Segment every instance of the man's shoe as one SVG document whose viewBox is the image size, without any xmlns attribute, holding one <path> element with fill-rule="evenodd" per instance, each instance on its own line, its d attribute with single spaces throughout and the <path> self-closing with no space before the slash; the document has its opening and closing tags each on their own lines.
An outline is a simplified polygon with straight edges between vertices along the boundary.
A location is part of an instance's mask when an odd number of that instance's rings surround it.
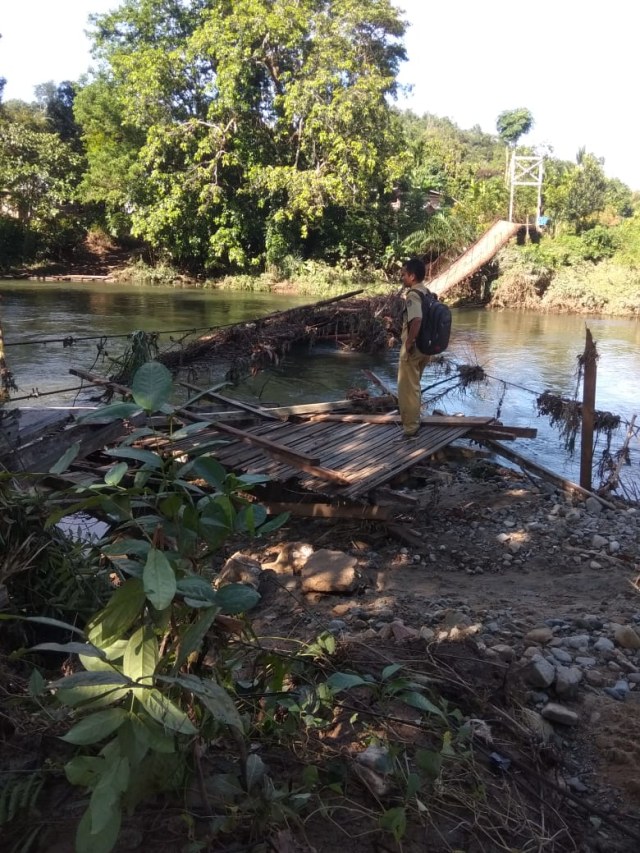
<svg viewBox="0 0 640 853">
<path fill-rule="evenodd" d="M 419 432 L 419 429 L 412 433 L 403 433 L 403 437 L 405 440 L 409 440 L 414 439 L 418 436 Z"/>
</svg>

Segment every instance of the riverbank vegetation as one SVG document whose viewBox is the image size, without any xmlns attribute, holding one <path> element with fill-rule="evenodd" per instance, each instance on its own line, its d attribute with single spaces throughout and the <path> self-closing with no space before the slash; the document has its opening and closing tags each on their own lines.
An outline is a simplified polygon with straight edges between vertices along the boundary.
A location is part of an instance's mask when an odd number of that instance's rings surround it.
<svg viewBox="0 0 640 853">
<path fill-rule="evenodd" d="M 352 288 L 356 281 L 388 280 L 408 253 L 422 254 L 436 273 L 509 209 L 504 163 L 535 121 L 527 109 L 505 110 L 497 119 L 496 134 L 458 128 L 450 119 L 399 111 L 394 105 L 399 67 L 404 58 L 402 15 L 386 0 L 358 0 L 350 5 L 244 1 L 227 8 L 208 2 L 174 3 L 134 1 L 93 20 L 95 68 L 83 82 L 42 83 L 32 103 L 0 102 L 0 186 L 4 198 L 0 218 L 0 268 L 5 272 L 28 269 L 64 271 L 91 261 L 90 243 L 100 234 L 126 250 L 118 256 L 118 277 L 158 284 L 178 283 L 259 289 L 288 288 L 320 295 Z M 497 282 L 482 294 L 511 305 L 527 301 L 513 283 L 523 276 L 532 278 L 540 306 L 549 310 L 638 311 L 636 263 L 640 254 L 638 199 L 621 181 L 607 176 L 600 157 L 582 148 L 572 163 L 547 152 L 543 190 L 544 216 L 549 218 L 540 242 L 501 255 Z M 516 195 L 515 219 L 535 225 L 536 191 L 526 188 Z"/>
</svg>

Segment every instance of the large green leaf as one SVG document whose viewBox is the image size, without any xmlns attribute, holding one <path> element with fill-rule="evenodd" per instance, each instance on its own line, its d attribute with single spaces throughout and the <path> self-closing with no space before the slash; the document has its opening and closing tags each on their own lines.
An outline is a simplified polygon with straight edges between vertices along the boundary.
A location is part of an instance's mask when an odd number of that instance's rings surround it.
<svg viewBox="0 0 640 853">
<path fill-rule="evenodd" d="M 157 640 L 150 626 L 143 626 L 134 633 L 129 640 L 124 654 L 123 665 L 123 671 L 125 675 L 135 681 L 150 684 L 158 662 L 159 653 Z"/>
<path fill-rule="evenodd" d="M 149 715 L 167 729 L 183 734 L 192 735 L 197 734 L 197 730 L 186 714 L 162 693 L 156 689 L 149 690 L 136 687 L 136 695 Z"/>
<path fill-rule="evenodd" d="M 217 489 L 222 490 L 227 476 L 227 472 L 221 464 L 211 457 L 202 456 L 195 459 L 192 463 L 188 463 L 191 467 L 192 473 Z"/>
<path fill-rule="evenodd" d="M 83 423 L 89 421 L 94 421 L 108 422 L 120 419 L 125 419 L 133 416 L 141 412 L 143 407 L 140 404 L 134 403 L 121 402 L 99 408 L 78 417 L 78 422 Z"/>
<path fill-rule="evenodd" d="M 137 619 L 144 605 L 145 599 L 145 590 L 142 581 L 138 578 L 129 578 L 124 584 L 115 591 L 106 607 L 95 616 L 88 625 L 88 638 L 95 645 L 101 648 L 112 645 L 115 641 L 121 639 Z"/>
<path fill-rule="evenodd" d="M 82 756 L 78 755 L 65 764 L 64 768 L 66 777 L 70 784 L 75 785 L 81 785 L 85 787 L 93 787 L 98 778 L 104 770 L 105 758 L 96 756 Z"/>
<path fill-rule="evenodd" d="M 192 653 L 200 651 L 202 643 L 216 616 L 219 612 L 219 608 L 215 607 L 209 607 L 197 620 L 188 627 L 180 639 L 179 652 L 175 664 L 175 669 L 179 670 L 182 665 Z"/>
<path fill-rule="evenodd" d="M 121 726 L 127 718 L 127 712 L 119 708 L 112 708 L 96 712 L 84 718 L 60 739 L 75 745 L 90 745 L 106 738 Z"/>
<path fill-rule="evenodd" d="M 42 643 L 35 646 L 31 647 L 30 651 L 46 651 L 61 652 L 67 654 L 75 654 L 82 655 L 93 658 L 105 659 L 105 653 L 96 647 L 89 644 L 73 642 L 67 643 Z"/>
<path fill-rule="evenodd" d="M 91 835 L 100 833 L 109 827 L 115 817 L 115 811 L 120 812 L 120 799 L 128 784 L 130 773 L 129 759 L 122 756 L 111 761 L 97 783 L 92 794 L 89 807 L 91 814 Z"/>
<path fill-rule="evenodd" d="M 102 829 L 96 833 L 92 832 L 92 816 L 90 808 L 86 810 L 78 826 L 75 843 L 75 853 L 110 853 L 115 846 L 119 835 L 121 823 L 121 811 L 120 806 L 111 807 L 109 816 Z"/>
<path fill-rule="evenodd" d="M 114 465 L 104 476 L 104 481 L 106 485 L 113 486 L 117 486 L 128 471 L 128 466 L 125 462 L 121 462 Z"/>
<path fill-rule="evenodd" d="M 163 610 L 171 604 L 176 593 L 177 586 L 175 573 L 169 561 L 163 552 L 153 547 L 148 554 L 143 574 L 143 581 L 146 597 L 157 610 Z"/>
<path fill-rule="evenodd" d="M 190 675 L 180 675 L 176 680 L 181 686 L 193 692 L 217 721 L 230 726 L 242 733 L 243 725 L 240 715 L 230 694 L 213 679 L 203 679 Z"/>
<path fill-rule="evenodd" d="M 85 686 L 94 687 L 103 687 L 108 686 L 118 687 L 130 684 L 129 680 L 119 672 L 113 670 L 109 672 L 105 671 L 94 671 L 90 672 L 84 671 L 78 672 L 57 680 L 50 683 L 49 687 L 53 689 L 59 690 Z"/>
<path fill-rule="evenodd" d="M 76 458 L 80 450 L 80 442 L 78 441 L 71 445 L 57 462 L 49 469 L 49 473 L 56 475 L 61 474 L 67 470 L 70 465 Z"/>
<path fill-rule="evenodd" d="M 158 362 L 147 362 L 136 371 L 132 383 L 132 393 L 136 403 L 148 412 L 152 412 L 161 408 L 170 398 L 172 387 L 172 377 L 170 372 L 165 366 Z"/>
<path fill-rule="evenodd" d="M 369 683 L 361 676 L 353 673 L 337 672 L 331 675 L 327 680 L 327 683 L 334 692 L 338 692 L 355 687 L 366 685 Z"/>
<path fill-rule="evenodd" d="M 156 469 L 162 468 L 164 463 L 161 457 L 157 454 L 151 451 L 138 448 L 127 448 L 119 447 L 104 451 L 106 455 L 118 458 L 129 459 L 142 462 L 144 466 Z"/>
<path fill-rule="evenodd" d="M 218 589 L 216 593 L 216 602 L 225 614 L 233 615 L 247 611 L 255 607 L 261 598 L 260 594 L 252 587 L 244 584 L 229 584 Z"/>
<path fill-rule="evenodd" d="M 446 720 L 446 717 L 442 710 L 420 693 L 416 691 L 410 691 L 398 694 L 398 698 L 406 704 L 412 707 L 440 717 L 442 720 Z"/>
</svg>

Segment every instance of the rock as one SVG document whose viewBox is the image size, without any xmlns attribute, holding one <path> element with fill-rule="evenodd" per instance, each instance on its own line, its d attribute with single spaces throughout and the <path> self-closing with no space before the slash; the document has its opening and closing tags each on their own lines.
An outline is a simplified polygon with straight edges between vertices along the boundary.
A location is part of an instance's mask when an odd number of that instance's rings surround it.
<svg viewBox="0 0 640 853">
<path fill-rule="evenodd" d="M 275 561 L 265 563 L 262 568 L 274 571 L 278 574 L 299 574 L 309 558 L 313 553 L 313 547 L 310 543 L 299 542 L 287 542 L 280 545 L 280 551 Z"/>
<path fill-rule="evenodd" d="M 576 635 L 565 638 L 565 645 L 570 648 L 578 650 L 586 650 L 588 647 L 590 639 L 588 635 Z"/>
<path fill-rule="evenodd" d="M 602 673 L 596 670 L 587 670 L 584 676 L 586 681 L 590 686 L 597 687 L 603 687 L 605 679 Z"/>
<path fill-rule="evenodd" d="M 538 656 L 533 658 L 526 666 L 523 673 L 525 679 L 532 687 L 543 688 L 550 686 L 553 682 L 555 677 L 555 670 L 554 666 L 543 658 Z"/>
<path fill-rule="evenodd" d="M 390 623 L 391 632 L 394 639 L 398 642 L 406 641 L 417 638 L 419 636 L 419 632 L 414 628 L 407 626 L 406 627 L 400 619 Z"/>
<path fill-rule="evenodd" d="M 548 743 L 554 734 L 553 727 L 536 711 L 527 708 L 523 708 L 521 714 L 522 722 L 538 739 L 544 743 Z"/>
<path fill-rule="evenodd" d="M 613 642 L 609 638 L 601 637 L 595 642 L 594 646 L 594 650 L 599 651 L 597 652 L 613 651 L 615 647 Z"/>
<path fill-rule="evenodd" d="M 588 657 L 576 656 L 575 663 L 585 668 L 593 666 L 597 663 L 596 659 L 592 657 Z"/>
<path fill-rule="evenodd" d="M 585 509 L 590 515 L 595 516 L 601 514 L 603 508 L 601 502 L 594 497 L 589 497 L 585 502 Z"/>
<path fill-rule="evenodd" d="M 340 551 L 320 549 L 309 557 L 302 569 L 302 592 L 338 593 L 351 592 L 356 587 L 358 580 L 356 569 L 357 559 Z"/>
<path fill-rule="evenodd" d="M 427 626 L 421 626 L 419 633 L 419 637 L 424 640 L 428 643 L 433 641 L 435 637 L 435 631 Z"/>
<path fill-rule="evenodd" d="M 614 689 L 627 693 L 630 692 L 630 688 L 629 684 L 626 680 L 622 679 L 618 680 L 614 686 Z"/>
<path fill-rule="evenodd" d="M 608 549 L 610 554 L 614 554 L 620 551 L 621 547 L 620 543 L 616 540 L 611 540 L 608 545 Z"/>
<path fill-rule="evenodd" d="M 632 650 L 636 650 L 640 649 L 640 637 L 634 629 L 630 626 L 618 626 L 614 633 L 614 638 L 616 643 L 623 648 Z"/>
<path fill-rule="evenodd" d="M 393 609 L 387 607 L 383 607 L 378 610 L 376 610 L 371 614 L 371 618 L 374 618 L 379 621 L 384 622 L 389 622 L 393 621 L 395 617 L 395 613 Z"/>
<path fill-rule="evenodd" d="M 355 756 L 356 761 L 366 767 L 379 773 L 385 774 L 390 772 L 393 768 L 393 763 L 390 754 L 389 749 L 385 747 L 370 745 L 366 749 Z"/>
<path fill-rule="evenodd" d="M 228 558 L 220 572 L 215 584 L 217 588 L 234 583 L 245 584 L 257 589 L 260 584 L 263 569 L 259 561 L 240 552 L 236 552 L 232 556 Z"/>
<path fill-rule="evenodd" d="M 542 709 L 541 713 L 544 718 L 563 725 L 573 726 L 578 724 L 579 718 L 577 713 L 567 708 L 559 703 L 550 702 Z"/>
<path fill-rule="evenodd" d="M 566 780 L 567 786 L 577 793 L 583 793 L 587 792 L 588 788 L 578 777 L 573 777 Z"/>
<path fill-rule="evenodd" d="M 552 648 L 551 653 L 554 658 L 562 664 L 571 664 L 573 661 L 572 655 L 560 648 Z"/>
<path fill-rule="evenodd" d="M 583 614 L 582 616 L 575 619 L 574 622 L 577 628 L 593 631 L 600 630 L 603 626 L 603 621 L 598 616 L 591 614 Z"/>
<path fill-rule="evenodd" d="M 604 548 L 608 544 L 608 540 L 604 537 L 598 534 L 594 534 L 592 538 L 592 548 L 598 550 Z"/>
<path fill-rule="evenodd" d="M 562 698 L 573 698 L 577 693 L 579 683 L 582 681 L 583 675 L 582 671 L 577 667 L 573 666 L 569 667 L 562 666 L 558 666 L 556 672 L 556 679 L 554 684 L 554 688 L 558 696 Z"/>
<path fill-rule="evenodd" d="M 343 633 L 347 631 L 347 623 L 342 620 L 338 619 L 334 619 L 329 622 L 327 626 L 328 631 L 334 634 L 339 634 Z"/>
<path fill-rule="evenodd" d="M 445 615 L 442 627 L 446 630 L 450 630 L 454 628 L 467 627 L 471 625 L 471 620 L 466 614 L 460 611 L 448 610 Z"/>
<path fill-rule="evenodd" d="M 527 643 L 532 643 L 547 644 L 553 637 L 553 632 L 551 628 L 547 626 L 534 628 L 525 635 L 524 640 Z"/>
<path fill-rule="evenodd" d="M 502 660 L 506 662 L 510 662 L 514 660 L 516 656 L 515 650 L 510 646 L 506 644 L 499 644 L 492 647 L 492 649 L 498 656 Z"/>
<path fill-rule="evenodd" d="M 627 699 L 628 691 L 623 691 L 618 689 L 614 687 L 604 687 L 604 693 L 617 701 L 623 702 Z"/>
</svg>

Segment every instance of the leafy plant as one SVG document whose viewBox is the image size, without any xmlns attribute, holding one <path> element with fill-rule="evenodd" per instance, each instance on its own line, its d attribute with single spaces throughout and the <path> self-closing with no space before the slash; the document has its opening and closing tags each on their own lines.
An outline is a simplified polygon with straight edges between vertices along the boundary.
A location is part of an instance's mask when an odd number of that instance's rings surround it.
<svg viewBox="0 0 640 853">
<path fill-rule="evenodd" d="M 245 741 L 245 724 L 231 691 L 227 672 L 205 671 L 199 663 L 210 630 L 221 618 L 239 615 L 255 606 L 260 597 L 253 588 L 234 583 L 214 590 L 208 565 L 211 553 L 237 532 L 261 535 L 279 527 L 286 515 L 267 521 L 266 509 L 248 500 L 246 493 L 264 477 L 235 477 L 205 453 L 185 463 L 130 444 L 151 432 L 147 427 L 135 431 L 126 444 L 106 452 L 115 460 L 102 482 L 83 492 L 79 500 L 70 507 L 67 496 L 48 522 L 50 526 L 72 511 L 98 512 L 111 520 L 111 532 L 98 546 L 114 581 L 109 602 L 88 621 L 81 642 L 37 645 L 36 651 L 60 651 L 78 655 L 82 669 L 53 682 L 48 686 L 75 723 L 62 739 L 84 750 L 64 766 L 68 780 L 91 791 L 89 805 L 77 829 L 77 852 L 107 853 L 117 842 L 123 810 L 132 811 L 141 799 L 158 790 L 176 788 L 190 775 L 191 744 L 228 732 L 243 759 L 245 780 L 251 776 L 255 760 L 250 758 Z M 97 413 L 102 418 L 131 416 L 134 412 L 164 411 L 172 422 L 173 410 L 168 402 L 172 388 L 171 376 L 165 367 L 152 361 L 138 369 L 132 383 L 133 401 L 106 406 Z M 173 440 L 202 428 L 201 424 L 173 431 Z"/>
</svg>

